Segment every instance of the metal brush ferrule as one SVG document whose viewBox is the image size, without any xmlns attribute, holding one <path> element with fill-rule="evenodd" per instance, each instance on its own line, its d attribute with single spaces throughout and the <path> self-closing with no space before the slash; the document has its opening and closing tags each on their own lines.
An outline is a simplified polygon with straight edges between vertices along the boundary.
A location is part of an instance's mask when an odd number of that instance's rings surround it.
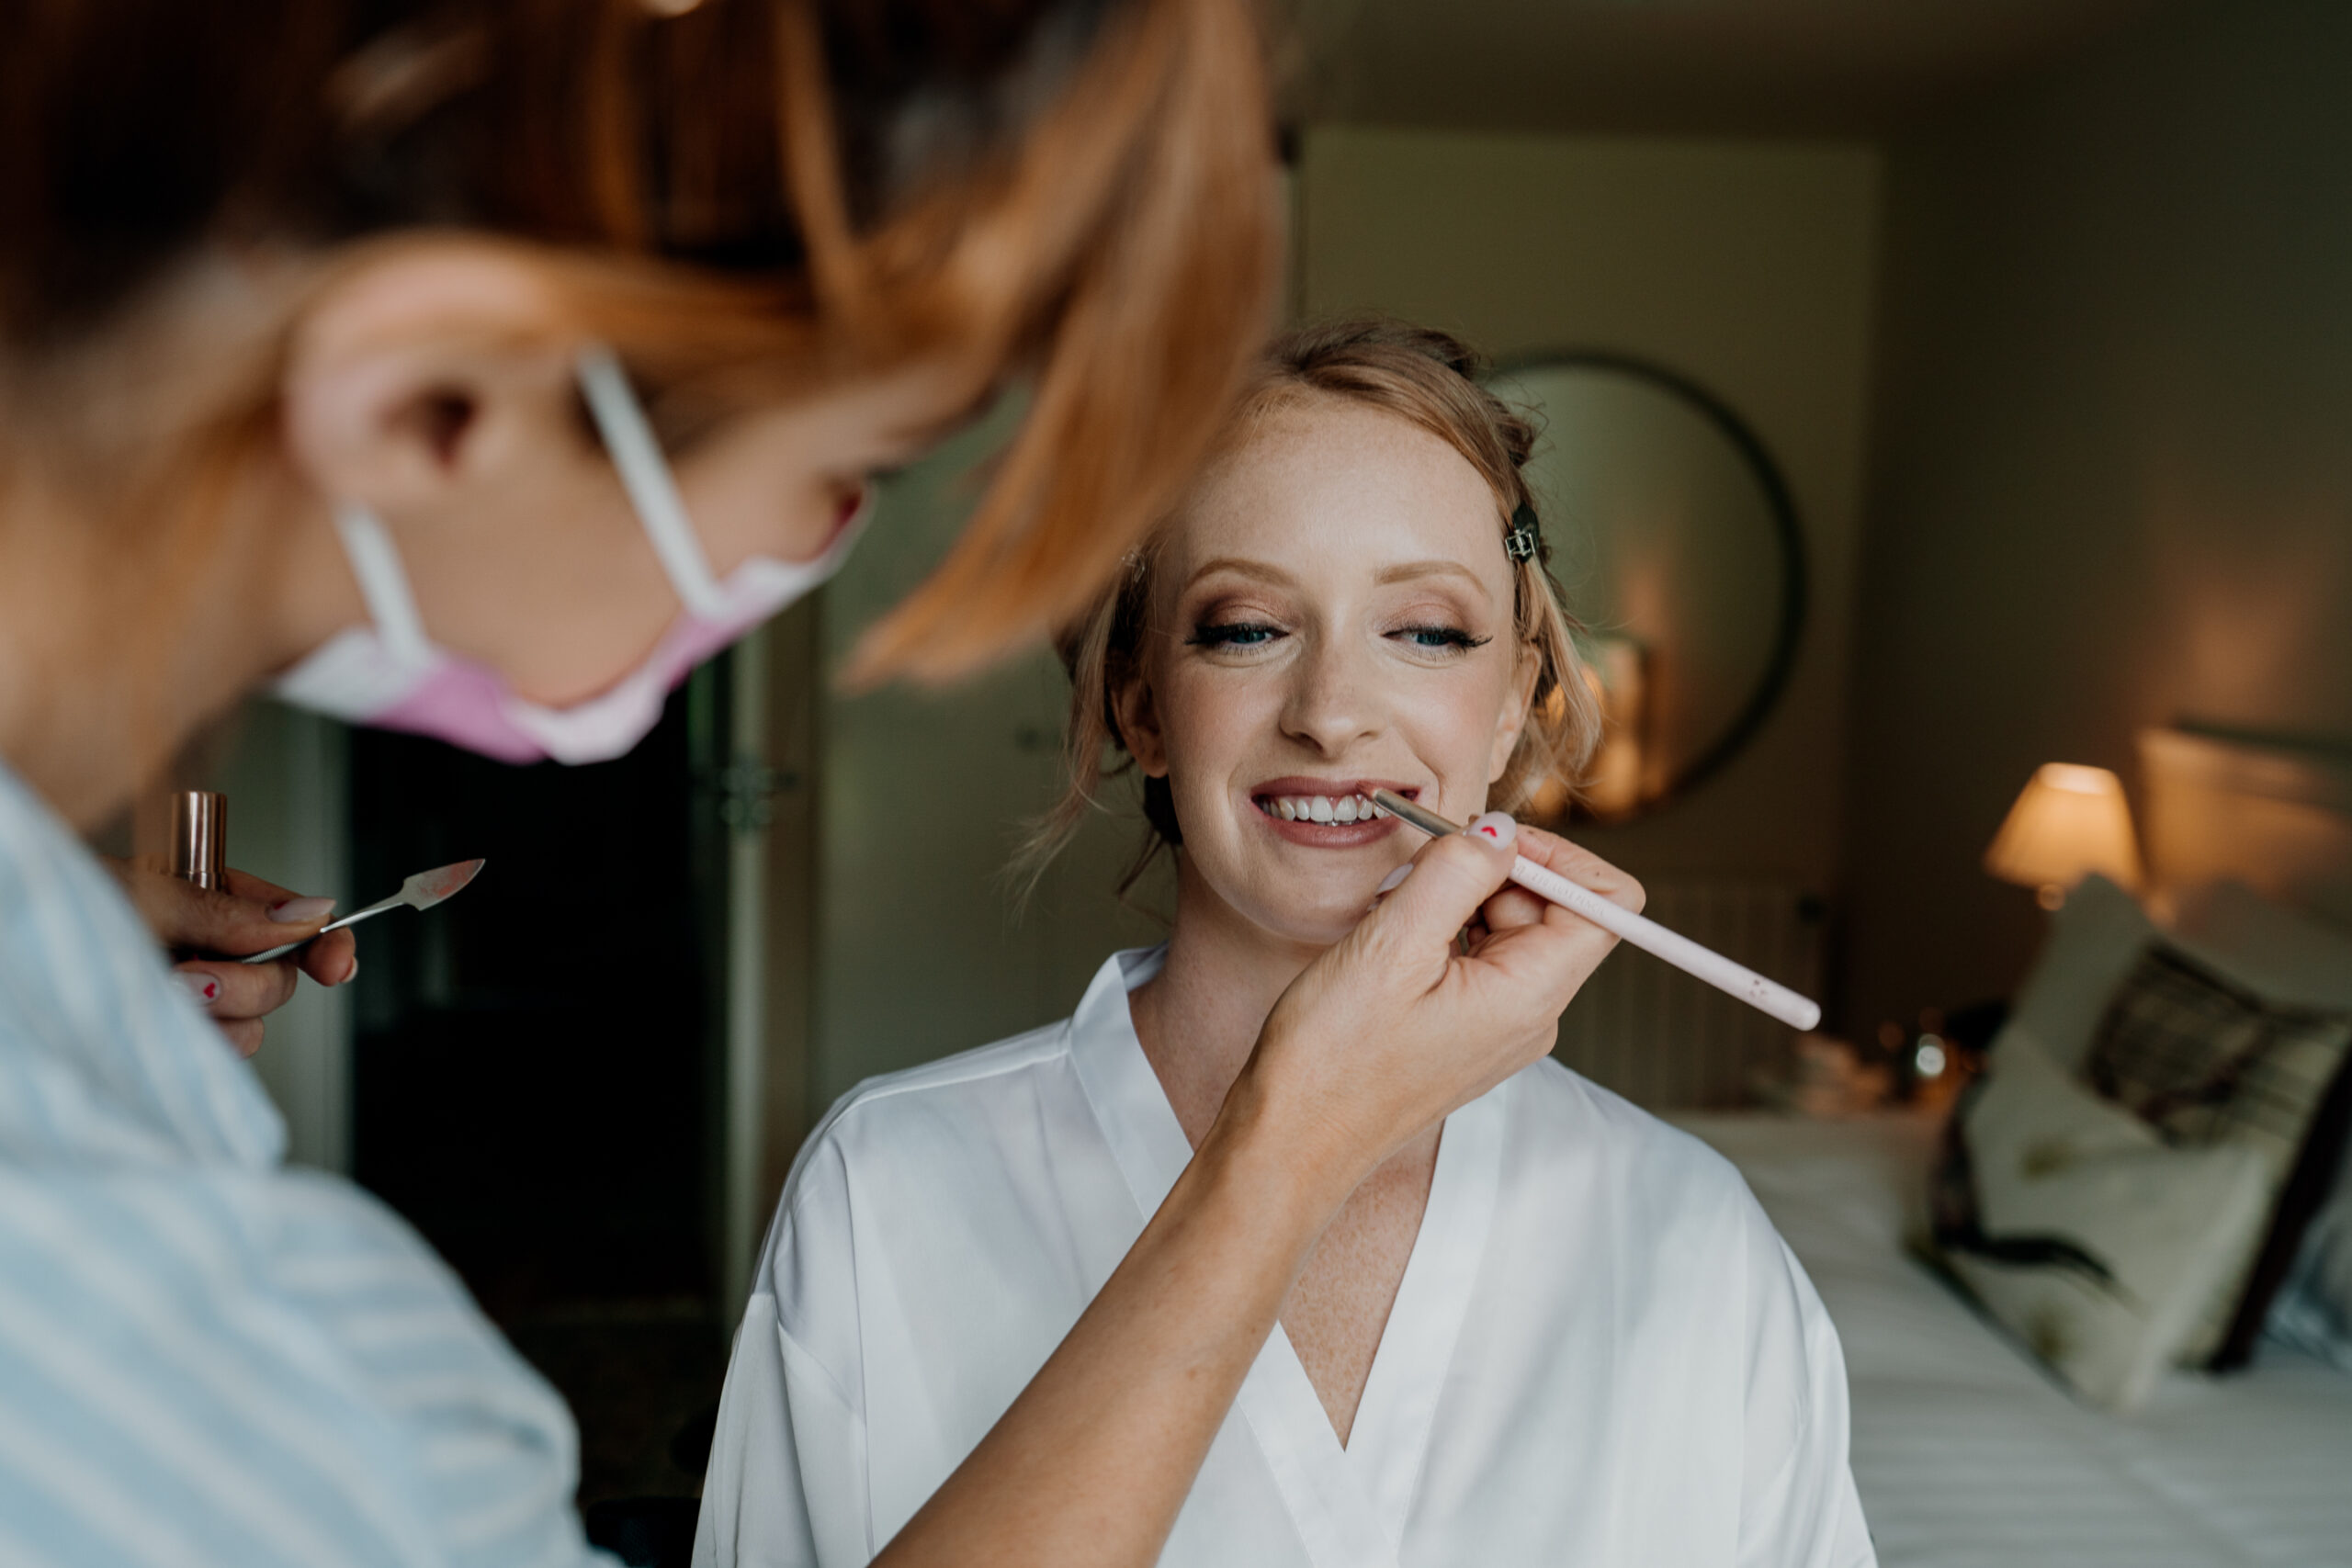
<svg viewBox="0 0 2352 1568">
<path fill-rule="evenodd" d="M 1462 827 L 1426 808 L 1391 791 L 1382 789 L 1374 791 L 1372 798 L 1376 806 L 1432 837 L 1457 834 L 1464 830 Z"/>
</svg>

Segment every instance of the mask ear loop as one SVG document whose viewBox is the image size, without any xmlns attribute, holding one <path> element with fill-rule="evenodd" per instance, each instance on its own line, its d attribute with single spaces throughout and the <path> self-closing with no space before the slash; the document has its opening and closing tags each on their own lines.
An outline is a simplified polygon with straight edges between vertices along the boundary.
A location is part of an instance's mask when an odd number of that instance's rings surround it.
<svg viewBox="0 0 2352 1568">
<path fill-rule="evenodd" d="M 592 344 L 579 350 L 574 369 L 589 411 L 639 521 L 675 592 L 688 612 L 706 620 L 720 618 L 726 604 L 674 482 L 674 479 L 616 355 L 605 345 Z"/>
<path fill-rule="evenodd" d="M 432 659 L 432 646 L 424 632 L 403 565 L 384 525 L 370 510 L 355 502 L 336 504 L 332 516 L 368 613 L 388 650 L 400 662 L 420 666 Z"/>
</svg>

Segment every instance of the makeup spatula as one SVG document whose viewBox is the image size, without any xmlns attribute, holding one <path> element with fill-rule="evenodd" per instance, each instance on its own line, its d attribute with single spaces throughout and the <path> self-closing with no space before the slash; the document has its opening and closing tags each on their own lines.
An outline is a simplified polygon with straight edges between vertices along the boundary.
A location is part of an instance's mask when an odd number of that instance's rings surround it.
<svg viewBox="0 0 2352 1568">
<path fill-rule="evenodd" d="M 331 922 L 313 936 L 244 957 L 242 962 L 255 964 L 283 957 L 328 932 L 349 926 L 395 908 L 404 907 L 423 910 L 439 904 L 469 886 L 486 863 L 482 859 L 473 859 L 411 874 L 395 895 Z"/>
</svg>

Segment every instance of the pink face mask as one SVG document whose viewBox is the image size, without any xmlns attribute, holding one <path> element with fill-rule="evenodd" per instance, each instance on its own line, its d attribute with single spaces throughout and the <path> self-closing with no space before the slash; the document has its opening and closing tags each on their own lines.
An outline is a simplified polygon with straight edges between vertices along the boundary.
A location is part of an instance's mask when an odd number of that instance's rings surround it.
<svg viewBox="0 0 2352 1568">
<path fill-rule="evenodd" d="M 835 574 L 872 511 L 871 487 L 817 558 L 801 563 L 753 557 L 720 581 L 715 579 L 665 461 L 621 368 L 609 350 L 594 345 L 580 354 L 576 370 L 589 409 L 642 525 L 683 607 L 648 659 L 605 691 L 570 707 L 554 709 L 521 699 L 497 671 L 435 647 L 424 630 L 403 566 L 381 520 L 356 504 L 337 507 L 334 521 L 369 612 L 372 624 L 345 630 L 301 661 L 273 688 L 282 700 L 354 723 L 428 735 L 506 762 L 607 761 L 627 752 L 657 724 L 666 696 L 697 665 Z"/>
</svg>

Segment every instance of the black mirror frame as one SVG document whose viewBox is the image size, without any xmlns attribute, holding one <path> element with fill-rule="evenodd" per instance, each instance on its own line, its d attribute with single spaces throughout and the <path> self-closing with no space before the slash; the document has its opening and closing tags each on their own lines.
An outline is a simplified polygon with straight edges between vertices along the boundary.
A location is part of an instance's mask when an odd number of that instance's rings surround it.
<svg viewBox="0 0 2352 1568">
<path fill-rule="evenodd" d="M 1685 795 L 1716 773 L 1750 743 L 1778 705 L 1791 681 L 1801 650 L 1809 607 L 1809 566 L 1800 519 L 1785 479 L 1760 438 L 1721 398 L 1690 378 L 1645 358 L 1612 350 L 1586 348 L 1518 353 L 1496 362 L 1488 385 L 1536 371 L 1558 369 L 1598 369 L 1645 381 L 1678 397 L 1700 412 L 1737 449 L 1763 493 L 1775 532 L 1783 581 L 1781 611 L 1768 663 L 1748 698 L 1719 736 L 1622 822 L 1640 821 Z"/>
</svg>

